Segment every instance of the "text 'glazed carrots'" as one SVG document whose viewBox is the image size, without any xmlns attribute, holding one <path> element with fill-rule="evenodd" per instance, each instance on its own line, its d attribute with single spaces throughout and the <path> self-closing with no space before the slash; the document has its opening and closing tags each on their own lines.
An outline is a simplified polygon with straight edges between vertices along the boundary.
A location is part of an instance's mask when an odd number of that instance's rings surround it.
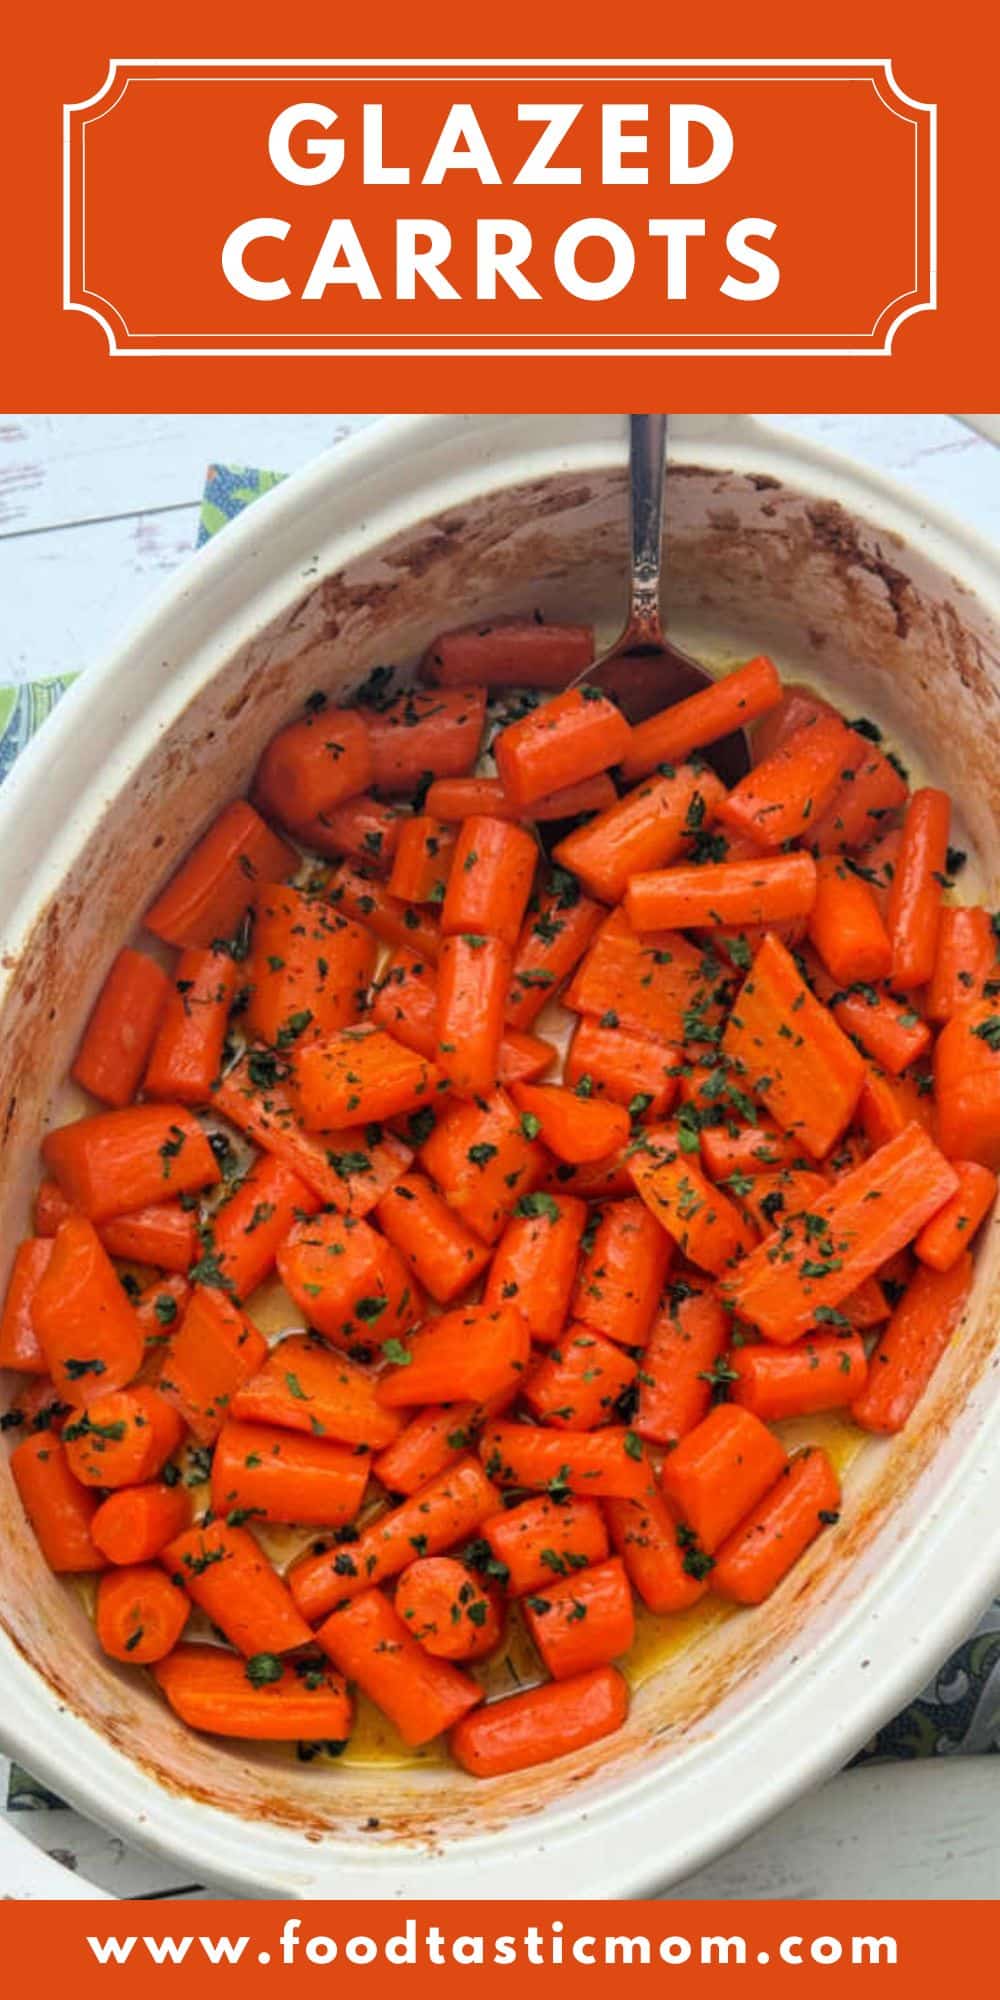
<svg viewBox="0 0 1000 2000">
<path fill-rule="evenodd" d="M 775 1591 L 790 1618 L 857 1508 L 853 1451 L 883 1449 L 913 1419 L 930 1427 L 963 1376 L 965 1318 L 1000 1173 L 1000 919 L 962 897 L 949 794 L 910 781 L 877 727 L 755 657 L 632 727 L 615 698 L 586 682 L 594 631 L 537 615 L 470 622 L 426 638 L 417 675 L 380 667 L 352 701 L 318 688 L 265 745 L 245 745 L 253 791 L 198 827 L 167 882 L 150 881 L 144 929 L 94 968 L 94 995 L 71 1068 L 75 1107 L 43 1134 L 31 1227 L 11 1250 L 0 1329 L 13 1483 L 44 1563 L 85 1586 L 104 1654 L 141 1673 L 184 1726 L 224 1740 L 294 1744 L 332 1789 L 372 1718 L 397 1762 L 441 1740 L 470 1785 L 566 1758 L 568 1780 L 592 1768 L 627 1717 L 630 1683 L 724 1612 L 745 1620 Z M 721 740 L 750 728 L 750 770 L 728 786 L 711 761 Z"/>
</svg>

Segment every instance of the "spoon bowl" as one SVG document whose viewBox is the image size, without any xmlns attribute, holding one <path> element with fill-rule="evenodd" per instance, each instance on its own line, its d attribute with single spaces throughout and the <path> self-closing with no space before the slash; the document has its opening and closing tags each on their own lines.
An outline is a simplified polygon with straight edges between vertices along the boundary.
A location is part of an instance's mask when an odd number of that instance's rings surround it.
<svg viewBox="0 0 1000 2000">
<path fill-rule="evenodd" d="M 629 460 L 631 545 L 628 615 L 623 630 L 614 643 L 571 684 L 588 683 L 614 699 L 630 723 L 637 723 L 711 685 L 714 677 L 692 657 L 675 646 L 664 634 L 661 613 L 661 585 L 664 489 L 667 463 L 667 416 L 660 414 L 631 415 Z M 703 754 L 730 789 L 750 769 L 750 752 L 745 732 L 736 731 L 708 747 Z"/>
</svg>

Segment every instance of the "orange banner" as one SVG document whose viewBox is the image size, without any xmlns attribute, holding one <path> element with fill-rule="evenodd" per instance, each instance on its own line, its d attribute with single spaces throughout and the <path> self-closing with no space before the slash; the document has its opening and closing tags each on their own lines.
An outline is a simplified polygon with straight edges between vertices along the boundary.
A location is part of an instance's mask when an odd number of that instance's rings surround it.
<svg viewBox="0 0 1000 2000">
<path fill-rule="evenodd" d="M 665 62 L 621 58 L 593 65 L 422 60 L 405 64 L 112 61 L 100 92 L 66 109 L 66 305 L 98 320 L 113 354 L 422 355 L 888 355 L 905 320 L 936 307 L 936 109 L 903 93 L 888 61 Z M 149 174 L 149 161 L 171 162 L 171 172 Z"/>
<path fill-rule="evenodd" d="M 812 1996 L 883 1994 L 919 2000 L 964 1975 L 974 1979 L 997 1947 L 999 1919 L 992 1903 L 834 1902 L 636 1902 L 587 1908 L 571 1903 L 193 1903 L 4 1904 L 4 1960 L 11 1983 L 36 1977 L 41 1936 L 47 1979 L 67 1981 L 77 2000 L 94 2000 L 127 1990 L 200 1995 L 301 1995 L 335 1983 L 338 1994 L 414 1995 L 423 2000 L 475 1992 L 494 1996 L 529 1990 L 570 2000 L 589 1995 L 692 1993 Z"/>
<path fill-rule="evenodd" d="M 781 0 L 754 14 L 733 0 L 683 12 L 636 0 L 626 16 L 564 0 L 508 0 L 501 18 L 455 0 L 347 11 L 305 0 L 284 15 L 256 0 L 173 0 L 168 15 L 121 0 L 95 0 L 84 10 L 20 9 L 6 33 L 5 107 L 0 129 L 5 191 L 5 390 L 13 409 L 561 409 L 596 408 L 901 410 L 996 406 L 997 268 L 990 239 L 996 181 L 993 142 L 1000 15 L 977 0 L 956 0 L 946 19 L 901 0 L 841 0 L 833 17 Z"/>
</svg>

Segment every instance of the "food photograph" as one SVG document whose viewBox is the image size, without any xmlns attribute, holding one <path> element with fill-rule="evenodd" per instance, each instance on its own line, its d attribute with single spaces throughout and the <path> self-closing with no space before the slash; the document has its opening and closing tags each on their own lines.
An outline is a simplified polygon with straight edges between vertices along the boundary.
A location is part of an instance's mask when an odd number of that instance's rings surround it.
<svg viewBox="0 0 1000 2000">
<path fill-rule="evenodd" d="M 10 614 L 0 677 L 0 1112 L 4 1141 L 0 1423 L 0 1842 L 23 1895 L 447 1899 L 999 1894 L 990 1754 L 1000 1742 L 1000 1603 L 997 1176 L 1000 1171 L 1000 418 L 513 415 L 11 419 L 0 436 L 0 550 Z"/>
</svg>

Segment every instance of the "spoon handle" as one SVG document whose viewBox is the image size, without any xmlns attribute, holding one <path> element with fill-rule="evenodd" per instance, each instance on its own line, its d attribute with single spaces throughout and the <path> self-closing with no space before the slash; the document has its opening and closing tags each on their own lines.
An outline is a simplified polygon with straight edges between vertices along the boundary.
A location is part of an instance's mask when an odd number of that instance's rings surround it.
<svg viewBox="0 0 1000 2000">
<path fill-rule="evenodd" d="M 655 647 L 663 644 L 660 617 L 660 578 L 663 502 L 667 439 L 667 416 L 659 414 L 630 415 L 631 574 L 628 643 Z"/>
</svg>

